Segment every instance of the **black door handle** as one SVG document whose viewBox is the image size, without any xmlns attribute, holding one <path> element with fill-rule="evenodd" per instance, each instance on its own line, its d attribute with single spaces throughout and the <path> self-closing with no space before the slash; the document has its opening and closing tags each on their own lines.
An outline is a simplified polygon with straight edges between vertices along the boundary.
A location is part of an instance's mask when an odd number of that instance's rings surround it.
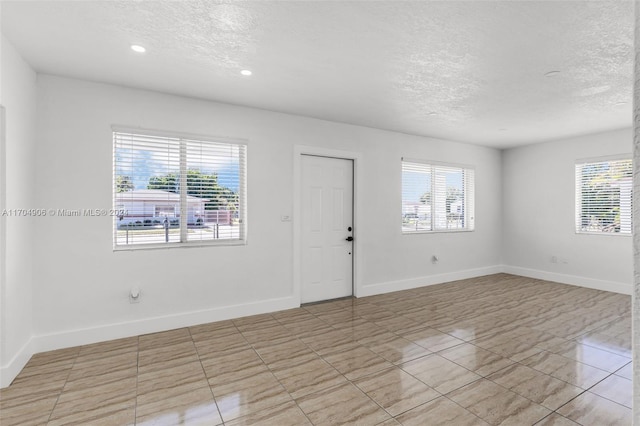
<svg viewBox="0 0 640 426">
<path fill-rule="evenodd" d="M 346 241 L 353 241 L 353 237 L 352 236 L 348 236 L 346 239 Z"/>
</svg>

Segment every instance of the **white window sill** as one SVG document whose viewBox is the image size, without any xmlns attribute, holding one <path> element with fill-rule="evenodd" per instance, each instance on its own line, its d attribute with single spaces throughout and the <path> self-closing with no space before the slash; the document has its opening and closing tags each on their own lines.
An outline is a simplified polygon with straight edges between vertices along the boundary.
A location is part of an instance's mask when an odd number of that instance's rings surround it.
<svg viewBox="0 0 640 426">
<path fill-rule="evenodd" d="M 631 237 L 634 235 L 631 233 L 624 233 L 602 232 L 595 232 L 579 231 L 575 231 L 576 235 L 587 235 L 604 236 L 625 237 Z"/>
<path fill-rule="evenodd" d="M 242 246 L 247 245 L 247 240 L 218 240 L 220 241 L 202 242 L 173 243 L 143 244 L 118 245 L 113 247 L 113 252 L 127 251 L 150 250 L 159 250 L 182 249 L 210 247 L 233 246 Z"/>
<path fill-rule="evenodd" d="M 448 233 L 458 233 L 473 232 L 476 230 L 474 229 L 453 229 L 449 230 L 430 230 L 408 231 L 402 231 L 402 235 L 423 234 L 427 234 Z"/>
</svg>

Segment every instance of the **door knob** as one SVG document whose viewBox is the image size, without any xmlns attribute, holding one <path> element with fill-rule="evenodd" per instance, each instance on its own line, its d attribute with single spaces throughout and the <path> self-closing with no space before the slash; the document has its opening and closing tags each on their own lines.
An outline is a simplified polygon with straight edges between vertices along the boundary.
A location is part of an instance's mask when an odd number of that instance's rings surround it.
<svg viewBox="0 0 640 426">
<path fill-rule="evenodd" d="M 353 241 L 353 237 L 352 236 L 348 236 L 346 239 L 346 241 Z"/>
</svg>

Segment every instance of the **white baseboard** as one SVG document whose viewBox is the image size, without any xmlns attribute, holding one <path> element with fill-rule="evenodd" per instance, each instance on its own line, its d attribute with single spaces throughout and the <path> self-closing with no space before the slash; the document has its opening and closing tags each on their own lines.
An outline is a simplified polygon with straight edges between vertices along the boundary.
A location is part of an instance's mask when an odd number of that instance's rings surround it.
<svg viewBox="0 0 640 426">
<path fill-rule="evenodd" d="M 41 352 L 77 346 L 174 329 L 212 322 L 266 313 L 300 307 L 300 301 L 293 296 L 250 303 L 182 313 L 111 324 L 42 335 L 33 336 L 29 342 L 11 362 L 0 370 L 1 388 L 9 385 L 28 361 L 33 354 Z"/>
<path fill-rule="evenodd" d="M 0 367 L 0 388 L 8 387 L 11 383 L 24 367 L 34 353 L 34 339 L 30 338 L 17 353 L 7 364 Z"/>
<path fill-rule="evenodd" d="M 95 327 L 37 336 L 35 338 L 35 346 L 36 352 L 40 352 L 94 343 L 116 339 L 158 332 L 212 322 L 272 312 L 299 307 L 299 302 L 292 297 L 287 297 L 250 303 L 168 315 Z"/>
<path fill-rule="evenodd" d="M 357 297 L 363 297 L 416 288 L 459 280 L 473 278 L 481 276 L 494 274 L 503 272 L 502 264 L 486 267 L 459 271 L 408 279 L 378 283 L 363 286 L 358 293 Z"/>
<path fill-rule="evenodd" d="M 0 389 L 9 386 L 13 380 L 35 353 L 157 332 L 206 323 L 295 308 L 300 306 L 300 300 L 294 296 L 250 303 L 176 314 L 73 330 L 32 337 L 6 365 L 0 367 Z M 362 297 L 415 288 L 499 273 L 506 273 L 589 288 L 626 294 L 631 294 L 633 287 L 629 284 L 602 280 L 506 265 L 497 265 L 486 267 L 433 275 L 416 278 L 378 283 L 362 286 L 358 292 L 358 297 Z"/>
<path fill-rule="evenodd" d="M 566 284 L 594 289 L 630 295 L 632 294 L 632 285 L 627 283 L 608 281 L 578 276 L 539 270 L 507 265 L 503 265 L 502 272 L 521 276 Z"/>
</svg>

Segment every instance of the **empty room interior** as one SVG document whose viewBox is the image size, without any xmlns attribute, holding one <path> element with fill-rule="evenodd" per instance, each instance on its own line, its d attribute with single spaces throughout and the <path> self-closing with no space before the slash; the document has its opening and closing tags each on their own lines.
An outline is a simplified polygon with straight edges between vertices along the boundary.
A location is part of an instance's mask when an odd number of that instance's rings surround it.
<svg viewBox="0 0 640 426">
<path fill-rule="evenodd" d="M 1 1 L 0 102 L 0 425 L 305 425 L 628 425 L 632 424 L 633 152 L 634 1 L 54 1 Z"/>
</svg>

